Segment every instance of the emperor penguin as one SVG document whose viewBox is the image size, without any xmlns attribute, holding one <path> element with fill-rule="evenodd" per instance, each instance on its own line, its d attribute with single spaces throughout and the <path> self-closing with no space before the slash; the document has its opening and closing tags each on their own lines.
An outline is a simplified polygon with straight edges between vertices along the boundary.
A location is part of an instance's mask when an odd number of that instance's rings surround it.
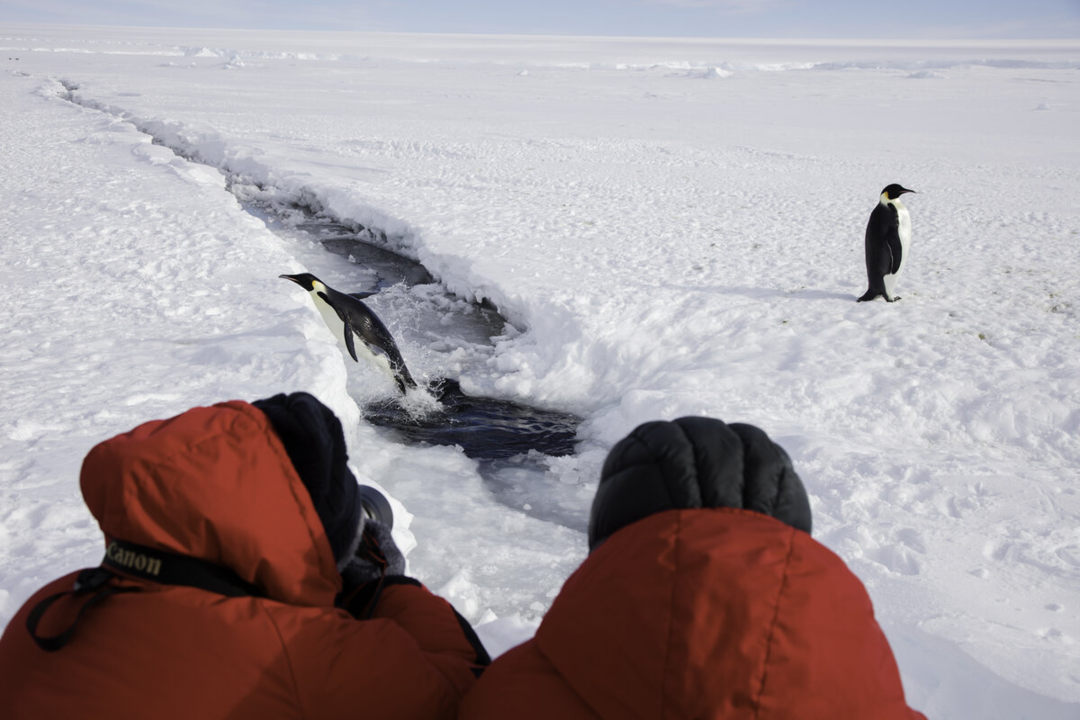
<svg viewBox="0 0 1080 720">
<path fill-rule="evenodd" d="M 917 192 L 905 188 L 898 184 L 890 184 L 881 192 L 878 204 L 871 213 L 865 233 L 865 254 L 869 288 L 864 295 L 858 298 L 859 302 L 873 300 L 882 295 L 888 303 L 901 298 L 892 292 L 897 278 L 903 269 L 907 259 L 911 235 L 911 215 L 899 199 L 902 194 Z"/>
<path fill-rule="evenodd" d="M 345 294 L 328 286 L 309 272 L 295 275 L 283 274 L 278 277 L 290 280 L 308 291 L 311 298 L 326 324 L 347 349 L 353 360 L 359 362 L 357 350 L 373 365 L 390 376 L 403 394 L 410 388 L 417 387 L 390 332 L 377 316 L 362 300 L 374 293 Z M 354 337 L 361 339 L 359 344 L 355 343 Z"/>
</svg>

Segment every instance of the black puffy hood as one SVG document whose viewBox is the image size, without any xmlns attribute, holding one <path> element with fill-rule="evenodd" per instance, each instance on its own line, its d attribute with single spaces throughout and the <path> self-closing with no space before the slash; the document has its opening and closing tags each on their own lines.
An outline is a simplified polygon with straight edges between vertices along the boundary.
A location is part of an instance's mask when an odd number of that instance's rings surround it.
<svg viewBox="0 0 1080 720">
<path fill-rule="evenodd" d="M 615 531 L 655 513 L 676 509 L 715 508 L 724 507 L 751 510 L 773 517 L 809 534 L 812 526 L 811 512 L 806 492 L 786 452 L 757 427 L 744 424 L 726 424 L 717 419 L 704 417 L 684 417 L 673 421 L 656 421 L 643 424 L 614 446 L 604 464 L 597 493 L 592 506 L 589 527 L 589 546 L 591 552 Z"/>
</svg>

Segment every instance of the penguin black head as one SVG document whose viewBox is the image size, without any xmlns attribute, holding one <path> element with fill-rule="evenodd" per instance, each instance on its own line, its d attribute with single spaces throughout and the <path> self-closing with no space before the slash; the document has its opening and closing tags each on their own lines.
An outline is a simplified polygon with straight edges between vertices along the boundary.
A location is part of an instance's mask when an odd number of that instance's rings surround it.
<svg viewBox="0 0 1080 720">
<path fill-rule="evenodd" d="M 905 188 L 898 184 L 891 184 L 883 189 L 882 194 L 886 196 L 888 200 L 897 200 L 902 194 L 909 193 L 915 193 L 916 191 Z"/>
<path fill-rule="evenodd" d="M 303 273 L 301 274 L 292 275 L 284 274 L 279 276 L 279 278 L 289 279 L 302 287 L 306 290 L 310 292 L 314 289 L 313 282 L 321 282 L 317 277 L 309 273 Z"/>
</svg>

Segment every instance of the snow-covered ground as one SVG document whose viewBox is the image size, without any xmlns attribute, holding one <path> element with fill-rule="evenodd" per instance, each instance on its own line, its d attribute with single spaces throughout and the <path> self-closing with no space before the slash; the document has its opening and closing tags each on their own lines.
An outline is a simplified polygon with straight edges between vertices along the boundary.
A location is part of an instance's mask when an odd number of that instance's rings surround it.
<svg viewBox="0 0 1080 720">
<path fill-rule="evenodd" d="M 306 389 L 330 404 L 346 422 L 355 468 L 405 506 L 401 533 L 413 574 L 454 602 L 498 652 L 531 633 L 566 577 L 585 558 L 585 524 L 601 461 L 613 443 L 642 421 L 699 413 L 760 425 L 791 453 L 812 497 L 816 537 L 842 556 L 867 585 L 900 664 L 910 703 L 935 718 L 1077 718 L 1080 705 L 1080 42 L 839 43 L 262 33 L 0 25 L 0 256 L 5 276 L 0 319 L 0 624 L 45 580 L 100 560 L 102 539 L 77 490 L 80 460 L 94 443 L 197 404 Z M 512 323 L 493 344 L 446 344 L 414 329 L 388 293 L 370 301 L 397 336 L 414 375 L 459 377 L 465 390 L 583 416 L 576 456 L 546 460 L 549 472 L 495 489 L 455 447 L 405 447 L 361 420 L 362 404 L 394 391 L 388 380 L 344 356 L 303 292 L 277 275 L 309 269 L 339 289 L 358 292 L 357 267 L 309 242 L 274 234 L 227 190 L 226 173 L 238 191 L 303 202 L 386 235 L 388 243 L 424 263 L 450 293 L 493 302 Z M 853 302 L 866 289 L 861 234 L 881 188 L 894 181 L 907 186 L 915 238 L 895 304 Z"/>
</svg>

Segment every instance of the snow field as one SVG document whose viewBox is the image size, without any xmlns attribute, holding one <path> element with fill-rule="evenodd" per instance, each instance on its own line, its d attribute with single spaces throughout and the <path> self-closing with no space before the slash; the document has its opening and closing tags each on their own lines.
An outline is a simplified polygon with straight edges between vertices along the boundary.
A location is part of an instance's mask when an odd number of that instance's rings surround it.
<svg viewBox="0 0 1080 720">
<path fill-rule="evenodd" d="M 301 36 L 105 31 L 89 39 L 54 29 L 4 29 L 0 39 L 24 58 L 3 77 L 5 176 L 0 228 L 16 291 L 1 308 L 14 339 L 5 349 L 0 551 L 6 618 L 37 585 L 65 570 L 96 563 L 101 541 L 74 488 L 78 460 L 95 441 L 197 403 L 308 388 L 333 405 L 354 431 L 350 441 L 357 470 L 385 488 L 412 513 L 410 570 L 479 624 L 486 640 L 503 649 L 531 632 L 563 580 L 584 557 L 584 524 L 605 450 L 641 421 L 698 413 L 760 425 L 789 451 L 812 496 L 816 537 L 842 556 L 866 584 L 898 657 L 911 703 L 935 718 L 1075 717 L 1080 699 L 1080 484 L 1077 241 L 1076 44 L 955 45 L 710 43 L 660 41 Z M 513 323 L 491 348 L 465 343 L 446 354 L 435 329 L 396 315 L 395 290 L 373 298 L 416 375 L 457 374 L 466 390 L 575 412 L 585 418 L 578 455 L 549 461 L 544 481 L 525 487 L 508 471 L 492 486 L 453 448 L 403 448 L 359 421 L 356 404 L 389 392 L 382 378 L 342 358 L 304 297 L 276 275 L 304 267 L 345 290 L 356 268 L 311 246 L 275 237 L 238 207 L 219 175 L 150 143 L 135 127 L 190 157 L 386 234 L 389 244 L 422 261 L 451 292 L 494 302 Z M 893 181 L 912 187 L 913 257 L 898 285 L 900 303 L 854 303 L 865 288 L 861 233 L 880 188 Z M 57 278 L 70 287 L 63 306 L 83 308 L 78 336 L 41 314 Z M 147 286 L 142 304 L 131 310 L 124 287 L 100 280 L 134 276 Z"/>
<path fill-rule="evenodd" d="M 358 408 L 340 389 L 346 375 L 340 356 L 329 343 L 307 343 L 307 336 L 326 333 L 284 293 L 267 292 L 261 301 L 244 293 L 254 283 L 270 286 L 268 271 L 294 263 L 262 225 L 240 211 L 217 171 L 179 159 L 124 122 L 67 104 L 25 99 L 34 81 L 5 82 L 1 188 L 7 203 L 0 219 L 3 260 L 10 282 L 1 311 L 7 340 L 0 349 L 4 403 L 0 531 L 4 584 L 0 607 L 8 618 L 34 589 L 62 571 L 100 562 L 101 533 L 81 502 L 77 480 L 80 461 L 93 444 L 152 418 L 168 416 L 190 406 L 238 397 L 253 399 L 284 389 L 310 388 L 334 406 L 339 416 L 356 423 Z"/>
</svg>

